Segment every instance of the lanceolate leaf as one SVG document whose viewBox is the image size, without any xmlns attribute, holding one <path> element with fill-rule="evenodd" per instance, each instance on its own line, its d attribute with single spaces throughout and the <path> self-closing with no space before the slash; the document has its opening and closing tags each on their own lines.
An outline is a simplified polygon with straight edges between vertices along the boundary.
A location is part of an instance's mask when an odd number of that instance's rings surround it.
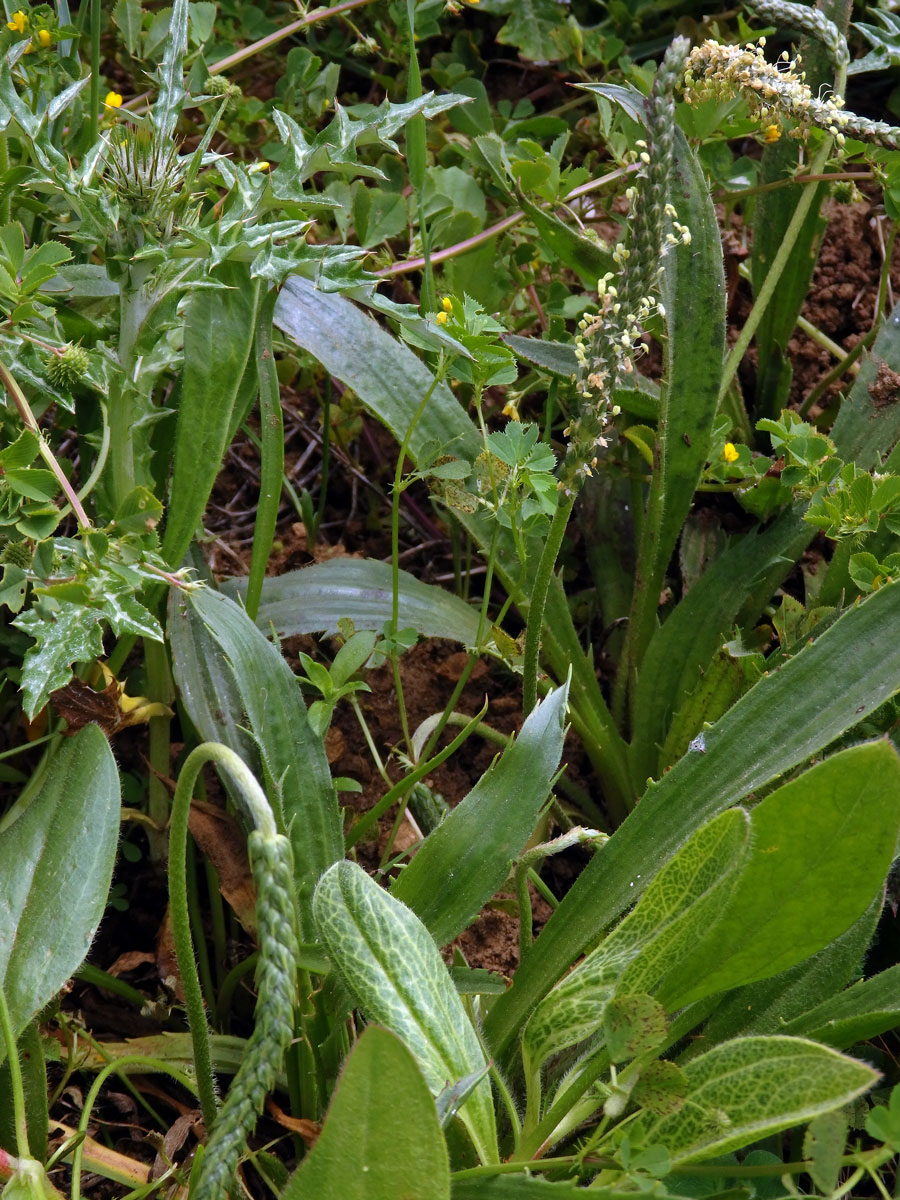
<svg viewBox="0 0 900 1200">
<path fill-rule="evenodd" d="M 753 622 L 811 538 L 810 527 L 802 518 L 806 505 L 800 502 L 787 510 L 762 534 L 748 534 L 715 561 L 657 631 L 646 653 L 635 696 L 635 735 L 631 753 L 636 783 L 657 774 L 657 746 L 663 744 L 669 720 L 735 622 Z M 900 304 L 881 326 L 873 347 L 840 410 L 831 434 L 839 456 L 868 470 L 878 464 L 900 434 L 900 405 L 877 404 L 869 390 L 879 359 L 894 371 L 900 371 Z M 839 580 L 830 603 L 838 602 L 843 583 Z"/>
<path fill-rule="evenodd" d="M 866 1065 L 813 1042 L 789 1037 L 753 1037 L 726 1042 L 684 1066 L 688 1089 L 683 1107 L 673 1115 L 640 1120 L 640 1136 L 645 1144 L 660 1143 L 666 1146 L 673 1165 L 703 1160 L 747 1145 L 762 1137 L 800 1123 L 837 1108 L 865 1092 L 878 1080 L 878 1073 Z"/>
<path fill-rule="evenodd" d="M 185 316 L 183 377 L 174 450 L 174 463 L 163 552 L 171 564 L 178 567 L 201 520 L 233 429 L 233 415 L 253 343 L 258 284 L 251 282 L 247 264 L 222 263 L 212 274 L 223 287 L 196 289 L 188 300 Z"/>
<path fill-rule="evenodd" d="M 49 1003 L 84 960 L 105 908 L 115 859 L 120 817 L 119 775 L 106 739 L 98 727 L 90 724 L 59 747 L 39 789 L 18 817 L 2 831 L 3 854 L 0 858 L 0 979 L 10 1010 L 14 1031 L 19 1034 L 42 1007 Z M 5 1046 L 0 1038 L 0 1061 L 5 1055 Z"/>
<path fill-rule="evenodd" d="M 339 812 L 322 741 L 311 731 L 298 684 L 282 656 L 237 604 L 212 589 L 201 589 L 175 601 L 175 620 L 180 604 L 191 606 L 207 627 L 223 659 L 217 670 L 229 667 L 246 715 L 246 723 L 258 746 L 270 796 L 274 797 L 293 847 L 302 939 L 312 938 L 311 903 L 315 883 L 328 866 L 343 857 L 343 840 Z M 196 688 L 185 697 L 189 713 L 199 728 L 208 718 L 203 705 L 192 707 L 190 696 L 196 698 Z"/>
<path fill-rule="evenodd" d="M 713 929 L 667 977 L 662 994 L 671 1008 L 773 975 L 819 950 L 850 927 L 881 890 L 892 859 L 900 820 L 900 761 L 889 742 L 878 742 L 848 749 L 824 761 L 764 798 L 751 812 L 752 851 L 726 907 Z"/>
<path fill-rule="evenodd" d="M 794 1026 L 792 1021 L 828 996 L 837 1000 L 842 989 L 857 973 L 873 934 L 882 908 L 882 898 L 880 892 L 862 916 L 843 934 L 818 953 L 773 977 L 729 992 L 719 1003 L 693 1047 L 699 1053 L 719 1042 L 738 1035 L 789 1032 L 827 1042 L 840 1048 L 851 1043 L 839 1044 L 828 1038 L 813 1035 L 811 1028 Z"/>
<path fill-rule="evenodd" d="M 534 829 L 541 810 L 547 800 L 562 751 L 567 687 L 554 691 L 529 715 L 517 739 L 463 800 L 428 837 L 392 886 L 392 894 L 407 904 L 424 923 L 439 946 L 449 942 L 470 923 L 507 878 L 513 859 L 521 853 Z"/>
<path fill-rule="evenodd" d="M 357 864 L 342 860 L 327 871 L 317 887 L 314 902 L 315 923 L 332 960 L 364 1014 L 396 1033 L 413 1055 L 435 1097 L 447 1086 L 483 1069 L 486 1058 L 442 959 L 426 928 L 406 906 L 389 896 Z M 496 1133 L 490 1083 L 486 1079 L 478 1085 L 462 1106 L 459 1114 L 483 1163 L 497 1161 Z"/>
<path fill-rule="evenodd" d="M 343 297 L 319 292 L 311 282 L 296 276 L 286 282 L 275 309 L 274 323 L 322 362 L 327 371 L 354 388 L 362 404 L 389 428 L 399 442 L 403 440 L 418 404 L 434 381 L 426 365 L 407 347 L 398 342 Z M 442 384 L 436 387 L 410 441 L 410 452 L 414 460 L 428 441 L 447 447 L 447 452 L 474 460 L 482 446 L 476 429 L 448 387 Z"/>
<path fill-rule="evenodd" d="M 315 1197 L 340 1197 L 344 1200 L 370 1200 L 374 1197 L 402 1197 L 406 1200 L 450 1200 L 450 1182 L 448 1153 L 432 1095 L 414 1059 L 395 1035 L 377 1026 L 368 1027 L 345 1063 L 318 1140 L 282 1193 L 282 1200 L 311 1200 Z M 385 1104 L 385 1086 L 389 1086 L 390 1102 Z"/>
<path fill-rule="evenodd" d="M 697 738 L 696 745 L 656 784 L 651 785 L 632 814 L 585 869 L 535 942 L 535 951 L 520 966 L 514 987 L 496 1002 L 486 1020 L 486 1031 L 496 1051 L 504 1046 L 539 999 L 601 929 L 611 924 L 635 896 L 631 884 L 637 862 L 649 880 L 694 828 L 759 787 L 817 753 L 900 688 L 900 642 L 892 635 L 900 618 L 900 585 L 890 583 L 843 615 L 822 636 L 753 687 L 720 721 Z"/>
<path fill-rule="evenodd" d="M 868 1039 L 895 1027 L 900 1023 L 900 965 L 896 965 L 878 974 L 860 982 L 838 995 L 830 998 L 811 1010 L 796 1017 L 785 1026 L 786 1032 L 807 1036 L 840 1049 Z"/>
<path fill-rule="evenodd" d="M 697 832 L 655 877 L 631 914 L 542 1000 L 531 1017 L 524 1034 L 524 1052 L 532 1071 L 536 1069 L 551 1055 L 598 1032 L 609 1002 L 616 993 L 650 992 L 664 973 L 671 969 L 717 919 L 734 886 L 737 873 L 746 852 L 749 824 L 747 815 L 741 808 L 724 813 Z"/>
<path fill-rule="evenodd" d="M 336 559 L 265 579 L 256 621 L 260 628 L 267 631 L 273 628 L 280 637 L 304 633 L 337 633 L 339 619 L 350 618 L 359 630 L 380 630 L 392 615 L 392 585 L 390 564 L 373 559 L 348 558 Z M 399 628 L 413 627 L 422 636 L 447 638 L 470 646 L 477 642 L 479 619 L 478 612 L 455 595 L 438 586 L 421 582 L 407 572 L 400 570 Z M 246 579 L 236 579 L 228 582 L 224 590 L 230 595 L 243 596 L 246 591 Z"/>
<path fill-rule="evenodd" d="M 665 383 L 661 391 L 656 447 L 646 515 L 641 528 L 634 593 L 621 671 L 627 672 L 631 690 L 657 624 L 657 613 L 666 569 L 706 462 L 713 420 L 717 409 L 719 383 L 725 345 L 725 289 L 719 228 L 705 178 L 697 160 L 681 132 L 677 131 L 677 167 L 669 183 L 669 193 L 682 221 L 691 231 L 691 245 L 675 247 L 664 259 L 661 289 L 667 316 Z"/>
</svg>

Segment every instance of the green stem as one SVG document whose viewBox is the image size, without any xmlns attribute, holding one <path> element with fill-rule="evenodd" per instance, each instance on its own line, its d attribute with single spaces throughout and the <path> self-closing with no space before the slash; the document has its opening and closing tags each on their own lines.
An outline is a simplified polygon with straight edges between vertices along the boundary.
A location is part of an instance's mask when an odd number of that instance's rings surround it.
<svg viewBox="0 0 900 1200">
<path fill-rule="evenodd" d="M 90 0 L 91 67 L 91 75 L 89 99 L 89 111 L 88 115 L 91 138 L 89 145 L 94 143 L 100 114 L 100 76 L 102 0 Z"/>
<path fill-rule="evenodd" d="M 437 753 L 432 759 L 421 763 L 411 772 L 391 788 L 373 808 L 363 815 L 349 831 L 345 839 L 345 846 L 348 851 L 394 803 L 401 798 L 418 782 L 439 766 L 457 750 L 477 728 L 487 710 L 487 702 L 470 721 L 457 737 L 446 747 Z"/>
<path fill-rule="evenodd" d="M 167 839 L 164 831 L 169 819 L 170 803 L 169 792 L 164 781 L 169 775 L 171 767 L 171 717 L 167 715 L 153 716 L 149 722 L 149 736 L 148 755 L 151 768 L 148 774 L 148 815 L 153 825 L 146 829 L 151 860 L 156 863 L 164 863 L 167 850 Z M 164 643 L 145 637 L 144 652 L 148 699 L 169 706 L 174 696 L 167 651 Z"/>
<path fill-rule="evenodd" d="M 315 529 L 310 536 L 316 538 L 323 522 L 327 498 L 330 469 L 331 431 L 332 381 L 329 375 L 325 382 L 325 395 L 322 407 L 322 438 L 319 494 L 316 512 L 316 524 Z"/>
<path fill-rule="evenodd" d="M 259 385 L 261 443 L 260 494 L 255 520 L 251 558 L 245 605 L 248 616 L 255 621 L 259 606 L 265 574 L 275 534 L 281 497 L 281 486 L 284 470 L 284 432 L 279 383 L 273 354 L 272 318 L 279 291 L 272 287 L 260 305 L 255 342 L 256 363 Z"/>
<path fill-rule="evenodd" d="M 444 373 L 443 354 L 430 384 L 418 406 L 407 429 L 398 454 L 392 492 L 391 529 L 392 607 L 391 624 L 392 634 L 397 634 L 399 619 L 399 533 L 400 499 L 403 489 L 403 468 L 412 435 Z M 390 657 L 404 739 L 407 749 L 411 754 L 411 741 L 399 667 L 399 656 L 395 647 L 392 643 Z"/>
<path fill-rule="evenodd" d="M 248 810 L 253 825 L 267 837 L 277 836 L 275 821 L 266 796 L 250 770 L 235 752 L 218 743 L 203 743 L 192 751 L 182 767 L 173 800 L 169 837 L 169 882 L 170 908 L 176 956 L 185 994 L 185 1003 L 192 1040 L 197 1084 L 206 1129 L 212 1129 L 217 1113 L 215 1086 L 213 1076 L 208 1024 L 194 954 L 188 905 L 186 861 L 190 805 L 197 779 L 204 765 L 209 762 L 227 774 L 237 789 Z"/>
<path fill-rule="evenodd" d="M 0 360 L 0 380 L 6 388 L 26 428 L 38 438 L 38 451 L 57 480 L 72 509 L 81 528 L 85 529 L 90 528 L 90 522 L 77 496 L 42 434 L 27 399 L 6 364 Z"/>
<path fill-rule="evenodd" d="M 751 341 L 781 278 L 808 212 L 817 194 L 818 183 L 808 183 L 805 187 L 777 252 L 742 331 L 726 361 L 720 386 L 719 399 L 721 403 Z M 834 139 L 826 134 L 808 172 L 811 177 L 822 173 L 831 153 Z M 833 0 L 829 7 L 838 15 L 834 18 L 840 29 L 845 29 L 852 0 Z M 847 68 L 838 68 L 835 74 L 834 91 L 837 96 L 842 96 L 846 86 Z"/>
<path fill-rule="evenodd" d="M 537 693 L 537 679 L 544 612 L 551 579 L 575 500 L 574 496 L 560 499 L 547 536 L 536 573 L 528 606 L 526 639 L 524 657 L 523 711 L 526 718 L 535 706 Z"/>
<path fill-rule="evenodd" d="M 85 1099 L 77 1130 L 80 1137 L 72 1156 L 72 1167 L 71 1200 L 81 1200 L 81 1176 L 84 1140 L 86 1136 L 92 1110 L 100 1091 L 110 1074 L 121 1071 L 123 1067 L 132 1065 L 145 1066 L 148 1071 L 167 1074 L 189 1091 L 198 1093 L 197 1083 L 184 1073 L 170 1066 L 162 1060 L 139 1054 L 123 1056 L 114 1060 L 99 1071 Z"/>
<path fill-rule="evenodd" d="M 20 1158 L 30 1158 L 30 1151 L 28 1137 L 24 1084 L 18 1054 L 16 1038 L 3 986 L 0 983 L 0 1032 L 5 1045 L 11 1086 L 17 1153 Z"/>
</svg>

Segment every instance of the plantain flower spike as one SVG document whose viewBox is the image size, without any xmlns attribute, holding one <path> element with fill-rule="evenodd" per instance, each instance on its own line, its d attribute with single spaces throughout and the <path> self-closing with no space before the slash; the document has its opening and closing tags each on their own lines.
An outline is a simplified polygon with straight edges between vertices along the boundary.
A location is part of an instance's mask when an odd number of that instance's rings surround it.
<svg viewBox="0 0 900 1200">
<path fill-rule="evenodd" d="M 641 168 L 635 185 L 626 194 L 633 205 L 626 243 L 616 247 L 613 257 L 619 273 L 611 272 L 598 281 L 598 311 L 581 319 L 575 341 L 575 352 L 578 365 L 576 380 L 579 406 L 567 430 L 568 444 L 558 486 L 565 495 L 574 496 L 597 463 L 597 454 L 608 444 L 603 432 L 610 417 L 618 413 L 612 401 L 616 386 L 634 370 L 635 359 L 646 349 L 640 339 L 643 325 L 655 312 L 664 313 L 657 297 L 662 258 L 673 246 L 690 243 L 690 231 L 678 221 L 676 209 L 668 202 L 668 182 L 674 166 L 675 92 L 681 78 L 690 45 L 686 38 L 677 38 L 670 46 L 660 66 L 646 105 L 646 139 L 637 143 Z"/>
</svg>

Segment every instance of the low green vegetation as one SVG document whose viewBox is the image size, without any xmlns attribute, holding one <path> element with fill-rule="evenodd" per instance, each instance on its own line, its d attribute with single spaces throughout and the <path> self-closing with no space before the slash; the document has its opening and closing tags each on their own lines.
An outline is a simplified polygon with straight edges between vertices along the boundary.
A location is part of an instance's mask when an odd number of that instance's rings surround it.
<svg viewBox="0 0 900 1200">
<path fill-rule="evenodd" d="M 900 23 L 887 7 L 759 0 L 708 16 L 677 0 L 562 6 L 554 0 L 362 0 L 303 12 L 283 3 L 60 3 L 8 9 L 0 38 L 0 712 L 0 1178 L 4 1200 L 69 1196 L 410 1200 L 649 1195 L 665 1198 L 896 1196 L 900 1130 L 900 959 L 886 934 L 900 852 L 900 311 L 890 266 L 900 212 L 900 129 L 867 116 L 900 61 Z M 284 498 L 313 552 L 340 497 L 338 461 L 364 426 L 392 446 L 388 498 L 368 519 L 390 554 L 331 558 L 273 575 Z M 872 318 L 852 346 L 838 344 L 804 314 L 828 218 L 865 196 L 882 263 L 864 287 Z M 134 859 L 168 893 L 163 940 L 173 946 L 172 976 L 145 991 L 97 965 L 105 912 L 128 905 L 121 883 Z M 205 556 L 212 492 L 236 439 L 259 455 L 247 573 L 218 579 Z M 416 727 L 404 699 L 405 656 L 424 637 L 461 645 L 451 699 Z M 401 568 L 404 502 L 412 495 L 451 547 L 456 587 L 430 583 Z M 493 903 L 518 919 L 519 966 L 512 981 L 467 960 L 455 940 Z M 160 1032 L 115 1043 L 98 1036 L 64 993 L 74 975 L 155 1021 Z M 283 387 L 314 401 L 322 437 L 315 485 L 297 490 L 286 474 Z M 350 711 L 383 786 L 366 809 L 347 802 L 360 782 L 332 774 L 326 744 L 337 716 Z M 112 1082 L 134 1095 L 157 1165 L 114 1152 L 95 1116 Z M 459 704 L 467 681 L 486 664 L 521 701 L 522 727 L 511 737 Z M 497 748 L 492 767 L 450 806 L 433 789 L 436 768 L 482 739 Z M 372 737 L 361 701 L 380 667 L 392 676 L 402 738 L 388 753 Z M 195 823 L 212 810 L 230 831 L 231 881 Z M 574 852 L 580 873 L 563 896 L 540 874 L 551 857 Z M 797 370 L 797 328 L 831 360 L 811 381 Z M 198 1120 L 170 1142 L 165 1095 Z M 533 895 L 552 912 L 535 937 Z"/>
</svg>

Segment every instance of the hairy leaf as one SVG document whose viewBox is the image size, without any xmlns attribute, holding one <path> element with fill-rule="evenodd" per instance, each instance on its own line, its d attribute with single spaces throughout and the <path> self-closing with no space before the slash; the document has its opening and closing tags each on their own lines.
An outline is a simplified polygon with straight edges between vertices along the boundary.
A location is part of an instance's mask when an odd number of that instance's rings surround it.
<svg viewBox="0 0 900 1200">
<path fill-rule="evenodd" d="M 52 758 L 38 790 L 10 822 L 8 813 L 2 832 L 3 854 L 0 863 L 0 982 L 5 992 L 14 1032 L 19 1034 L 39 1010 L 49 1003 L 84 960 L 105 908 L 114 864 L 119 829 L 120 799 L 118 772 L 106 738 L 98 727 L 89 724 L 74 736 L 64 740 Z M 0 1038 L 0 1061 L 7 1049 Z"/>
<path fill-rule="evenodd" d="M 375 1197 L 402 1197 L 406 1200 L 450 1200 L 450 1181 L 447 1149 L 432 1096 L 418 1066 L 400 1039 L 385 1029 L 370 1025 L 357 1043 L 344 1066 L 318 1139 L 282 1193 L 282 1200 L 310 1200 L 314 1197 L 340 1196 L 345 1200 L 371 1200 Z M 390 1089 L 390 1103 L 384 1103 L 386 1081 Z"/>
<path fill-rule="evenodd" d="M 321 878 L 314 897 L 314 914 L 318 931 L 349 990 L 366 1016 L 396 1033 L 412 1053 L 433 1094 L 485 1067 L 484 1053 L 447 970 L 428 931 L 411 910 L 387 894 L 355 863 L 345 861 L 334 864 Z M 474 1089 L 458 1113 L 483 1163 L 497 1161 L 496 1133 L 490 1083 L 485 1079 Z"/>
<path fill-rule="evenodd" d="M 867 1091 L 878 1080 L 878 1073 L 866 1065 L 808 1040 L 785 1037 L 753 1037 L 726 1042 L 686 1065 L 684 1072 L 689 1086 L 684 1105 L 677 1113 L 655 1118 L 641 1118 L 632 1136 L 640 1136 L 645 1144 L 659 1143 L 666 1146 L 673 1165 L 710 1158 L 747 1145 L 761 1138 L 838 1108 Z"/>
</svg>

